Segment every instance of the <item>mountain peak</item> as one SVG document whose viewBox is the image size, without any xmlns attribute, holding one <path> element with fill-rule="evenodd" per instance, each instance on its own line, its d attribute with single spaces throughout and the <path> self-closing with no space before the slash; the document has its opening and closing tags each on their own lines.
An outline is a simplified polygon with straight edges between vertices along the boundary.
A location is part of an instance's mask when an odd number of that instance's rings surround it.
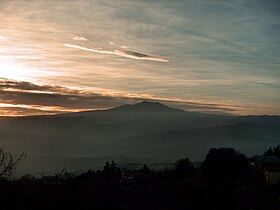
<svg viewBox="0 0 280 210">
<path fill-rule="evenodd" d="M 163 106 L 168 107 L 158 102 L 144 101 L 131 105 L 134 106 Z"/>
<path fill-rule="evenodd" d="M 118 111 L 135 111 L 140 112 L 151 111 L 155 112 L 156 111 L 179 111 L 179 109 L 175 109 L 167 106 L 158 102 L 144 101 L 137 103 L 132 105 L 128 104 L 114 108 L 111 110 Z"/>
</svg>

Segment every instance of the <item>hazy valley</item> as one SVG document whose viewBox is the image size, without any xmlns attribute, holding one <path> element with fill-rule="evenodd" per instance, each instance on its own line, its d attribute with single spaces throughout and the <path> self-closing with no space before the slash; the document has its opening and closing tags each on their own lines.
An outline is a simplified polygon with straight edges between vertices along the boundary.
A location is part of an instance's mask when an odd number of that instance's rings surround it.
<svg viewBox="0 0 280 210">
<path fill-rule="evenodd" d="M 20 117 L 1 117 L 0 122 L 0 144 L 6 150 L 16 154 L 26 152 L 28 156 L 21 165 L 19 172 L 25 173 L 29 171 L 33 174 L 43 169 L 47 172 L 55 172 L 64 166 L 71 171 L 80 171 L 85 169 L 102 167 L 105 160 L 116 160 L 126 166 L 137 167 L 144 163 L 148 163 L 164 167 L 181 157 L 187 156 L 193 161 L 202 161 L 210 148 L 215 147 L 233 147 L 249 156 L 263 153 L 265 146 L 273 146 L 279 144 L 280 132 L 280 116 L 235 116 L 195 113 L 171 108 L 156 102 L 142 102 L 134 105 L 126 105 L 103 111 L 94 111 L 48 116 Z"/>
</svg>

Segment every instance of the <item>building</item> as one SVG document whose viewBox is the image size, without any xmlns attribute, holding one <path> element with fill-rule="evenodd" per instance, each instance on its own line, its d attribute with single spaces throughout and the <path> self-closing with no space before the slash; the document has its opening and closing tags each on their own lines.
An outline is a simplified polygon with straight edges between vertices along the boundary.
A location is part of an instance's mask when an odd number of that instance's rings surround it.
<svg viewBox="0 0 280 210">
<path fill-rule="evenodd" d="M 266 181 L 267 183 L 272 185 L 280 183 L 280 158 L 276 156 L 255 156 L 254 158 L 256 162 L 260 163 L 263 168 L 265 169 Z"/>
</svg>

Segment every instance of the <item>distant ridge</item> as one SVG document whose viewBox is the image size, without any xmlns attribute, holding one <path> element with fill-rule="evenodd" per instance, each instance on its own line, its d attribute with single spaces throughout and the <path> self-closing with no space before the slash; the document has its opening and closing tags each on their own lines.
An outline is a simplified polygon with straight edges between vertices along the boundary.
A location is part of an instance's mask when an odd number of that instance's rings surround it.
<svg viewBox="0 0 280 210">
<path fill-rule="evenodd" d="M 6 150 L 15 154 L 19 154 L 24 150 L 28 155 L 51 156 L 80 157 L 86 156 L 91 157 L 117 156 L 121 155 L 139 158 L 158 158 L 168 160 L 174 160 L 180 156 L 183 157 L 187 154 L 192 160 L 198 161 L 203 159 L 211 147 L 233 147 L 248 155 L 262 154 L 264 145 L 269 145 L 274 146 L 279 143 L 280 135 L 280 116 L 236 116 L 218 115 L 187 111 L 172 108 L 158 102 L 144 101 L 139 103 L 130 105 L 125 105 L 105 110 L 96 110 L 50 116 L 25 117 L 7 118 L 0 118 L 0 146 Z M 39 167 L 35 161 L 34 168 Z M 50 165 L 44 168 L 51 169 Z M 51 158 L 49 162 L 55 162 Z"/>
<path fill-rule="evenodd" d="M 112 111 L 126 111 L 131 112 L 129 111 L 138 112 L 147 112 L 152 111 L 150 112 L 155 112 L 160 111 L 158 112 L 167 111 L 182 111 L 183 113 L 183 110 L 179 109 L 175 109 L 165 105 L 158 102 L 156 102 L 142 101 L 142 102 L 130 105 L 131 104 L 128 104 L 110 109 Z"/>
</svg>

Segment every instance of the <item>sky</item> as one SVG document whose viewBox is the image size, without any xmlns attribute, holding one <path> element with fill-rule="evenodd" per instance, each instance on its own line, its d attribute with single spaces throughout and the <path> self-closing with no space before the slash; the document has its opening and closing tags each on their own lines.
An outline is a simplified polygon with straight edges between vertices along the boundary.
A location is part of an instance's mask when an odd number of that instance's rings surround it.
<svg viewBox="0 0 280 210">
<path fill-rule="evenodd" d="M 274 0 L 165 0 L 12 0 L 0 0 L 0 116 L 9 116 L 52 114 L 109 108 L 125 104 L 132 104 L 144 100 L 161 102 L 170 106 L 190 111 L 221 113 L 240 115 L 271 115 L 280 115 L 280 1 Z"/>
</svg>

